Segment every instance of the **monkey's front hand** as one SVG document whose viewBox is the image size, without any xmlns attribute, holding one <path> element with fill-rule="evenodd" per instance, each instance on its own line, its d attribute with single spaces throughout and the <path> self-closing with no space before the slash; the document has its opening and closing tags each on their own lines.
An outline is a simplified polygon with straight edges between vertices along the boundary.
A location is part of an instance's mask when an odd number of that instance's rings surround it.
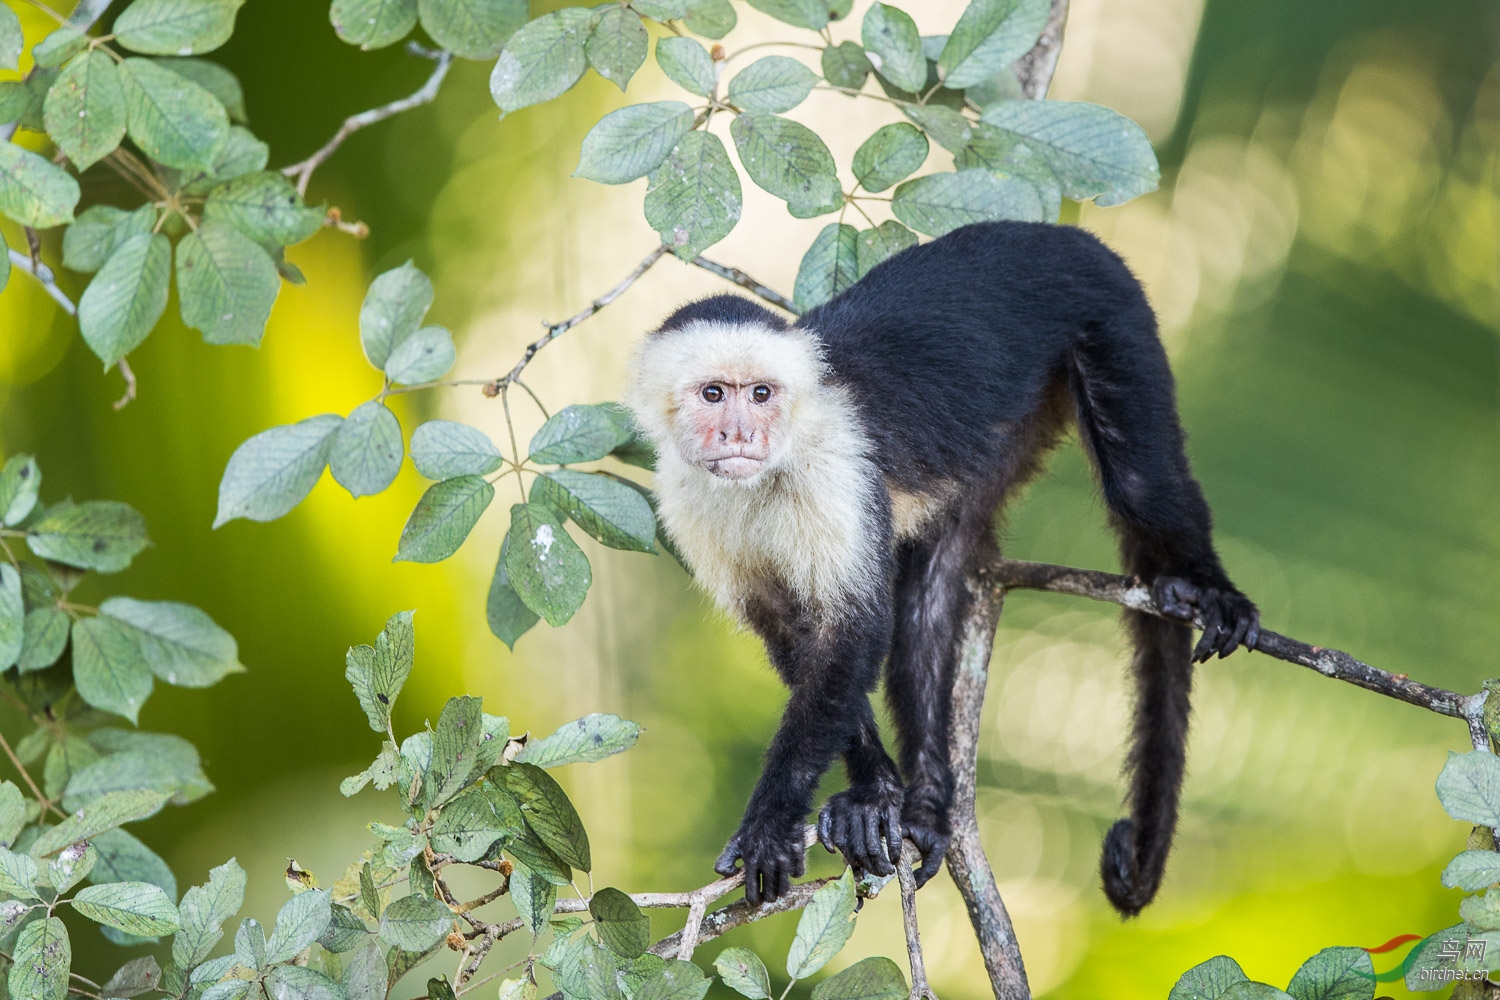
<svg viewBox="0 0 1500 1000">
<path fill-rule="evenodd" d="M 1255 650 L 1260 635 L 1258 611 L 1254 604 L 1237 590 L 1198 586 L 1180 577 L 1160 576 L 1152 584 L 1152 595 L 1161 611 L 1171 618 L 1191 622 L 1197 612 L 1205 628 L 1192 656 L 1193 662 L 1204 662 L 1217 653 L 1222 659 L 1242 644 L 1248 650 Z"/>
<path fill-rule="evenodd" d="M 876 782 L 854 787 L 831 796 L 820 813 L 817 828 L 819 841 L 830 852 L 839 851 L 855 871 L 856 879 L 863 870 L 881 876 L 893 874 L 900 855 L 903 829 L 901 815 L 904 791 L 899 782 Z"/>
<path fill-rule="evenodd" d="M 715 872 L 726 877 L 737 873 L 736 861 L 744 860 L 745 898 L 753 906 L 773 901 L 791 891 L 791 879 L 805 873 L 805 850 L 800 816 L 787 819 L 747 815 L 736 834 L 730 839 L 714 866 Z"/>
</svg>

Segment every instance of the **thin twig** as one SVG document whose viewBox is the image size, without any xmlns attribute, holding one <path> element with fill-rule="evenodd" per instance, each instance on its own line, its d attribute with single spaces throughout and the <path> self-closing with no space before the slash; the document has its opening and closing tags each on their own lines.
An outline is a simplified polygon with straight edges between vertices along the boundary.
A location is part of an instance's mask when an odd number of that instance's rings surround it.
<svg viewBox="0 0 1500 1000">
<path fill-rule="evenodd" d="M 71 316 L 77 316 L 77 306 L 65 292 L 57 285 L 55 273 L 48 265 L 42 262 L 34 262 L 30 256 L 13 249 L 8 249 L 8 256 L 12 264 L 33 277 L 43 286 L 44 291 L 66 312 Z"/>
<path fill-rule="evenodd" d="M 132 369 L 125 357 L 121 357 L 117 363 L 117 367 L 125 382 L 125 393 L 112 405 L 117 412 L 122 409 L 136 398 L 137 390 L 137 381 Z"/>
<path fill-rule="evenodd" d="M 799 315 L 803 311 L 790 299 L 760 282 L 739 268 L 721 264 L 700 256 L 693 259 L 690 263 L 717 275 L 751 292 L 760 298 L 794 315 Z"/>
<path fill-rule="evenodd" d="M 491 380 L 484 385 L 483 391 L 485 395 L 492 398 L 498 395 L 520 376 L 522 372 L 540 350 L 559 336 L 588 319 L 614 301 L 628 289 L 669 250 L 665 245 L 659 245 L 646 255 L 636 267 L 612 289 L 591 302 L 589 306 L 573 316 L 558 323 L 546 324 L 546 332 L 542 337 L 528 345 L 519 361 L 507 374 Z"/>
<path fill-rule="evenodd" d="M 909 1000 L 938 1000 L 927 979 L 916 911 L 916 886 L 912 863 L 921 861 L 920 855 L 911 841 L 903 840 L 902 853 L 897 866 L 897 874 L 903 911 L 903 922 L 906 939 L 911 978 L 910 983 Z"/>
<path fill-rule="evenodd" d="M 443 81 L 451 66 L 454 56 L 448 50 L 431 50 L 410 41 L 406 49 L 411 54 L 434 60 L 437 65 L 423 86 L 407 97 L 346 118 L 339 129 L 325 145 L 303 161 L 283 168 L 284 175 L 295 177 L 298 194 L 305 196 L 312 173 L 336 151 L 345 140 L 355 132 L 405 111 L 430 103 L 435 99 Z"/>
<path fill-rule="evenodd" d="M 18 772 L 37 800 L 44 813 L 50 808 L 62 816 L 67 815 L 54 804 L 48 798 L 34 780 L 2 733 L 0 733 L 0 747 Z"/>
</svg>

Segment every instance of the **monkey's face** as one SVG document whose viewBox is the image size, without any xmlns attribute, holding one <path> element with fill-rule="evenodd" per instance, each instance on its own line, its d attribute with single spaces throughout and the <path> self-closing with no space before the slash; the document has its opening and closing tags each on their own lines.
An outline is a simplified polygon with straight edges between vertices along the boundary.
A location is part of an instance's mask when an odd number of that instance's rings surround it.
<svg viewBox="0 0 1500 1000">
<path fill-rule="evenodd" d="M 708 379 L 691 386 L 681 403 L 679 413 L 686 425 L 680 441 L 685 458 L 716 476 L 733 481 L 752 480 L 770 465 L 779 442 L 784 408 L 784 395 L 774 382 L 740 376 Z"/>
</svg>

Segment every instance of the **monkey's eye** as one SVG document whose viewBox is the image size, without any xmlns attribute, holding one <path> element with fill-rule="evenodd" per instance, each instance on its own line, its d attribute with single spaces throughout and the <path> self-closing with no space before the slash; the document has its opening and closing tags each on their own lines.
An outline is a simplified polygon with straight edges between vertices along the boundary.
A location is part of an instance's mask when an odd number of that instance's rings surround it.
<svg viewBox="0 0 1500 1000">
<path fill-rule="evenodd" d="M 725 397 L 724 389 L 718 385 L 708 385 L 701 390 L 701 396 L 706 402 L 713 403 L 721 402 Z"/>
<path fill-rule="evenodd" d="M 769 401 L 772 395 L 772 389 L 766 385 L 756 385 L 752 391 L 752 398 L 754 402 L 763 404 Z"/>
</svg>

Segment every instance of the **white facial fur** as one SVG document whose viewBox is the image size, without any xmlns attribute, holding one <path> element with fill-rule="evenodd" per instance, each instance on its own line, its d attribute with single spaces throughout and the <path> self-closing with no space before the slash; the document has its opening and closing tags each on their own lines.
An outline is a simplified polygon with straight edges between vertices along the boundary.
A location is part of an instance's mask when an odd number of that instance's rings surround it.
<svg viewBox="0 0 1500 1000">
<path fill-rule="evenodd" d="M 836 608 L 870 585 L 869 564 L 877 544 L 874 522 L 876 473 L 868 455 L 870 448 L 845 392 L 825 382 L 819 343 L 809 332 L 702 322 L 646 339 L 634 356 L 625 401 L 658 451 L 656 485 L 664 524 L 703 587 L 727 610 L 739 614 L 748 589 L 758 582 L 780 581 L 802 599 L 825 609 Z M 705 401 L 700 393 L 707 384 L 733 389 L 739 404 L 733 409 Z M 758 405 L 750 395 L 761 384 L 773 389 L 771 400 Z"/>
</svg>

